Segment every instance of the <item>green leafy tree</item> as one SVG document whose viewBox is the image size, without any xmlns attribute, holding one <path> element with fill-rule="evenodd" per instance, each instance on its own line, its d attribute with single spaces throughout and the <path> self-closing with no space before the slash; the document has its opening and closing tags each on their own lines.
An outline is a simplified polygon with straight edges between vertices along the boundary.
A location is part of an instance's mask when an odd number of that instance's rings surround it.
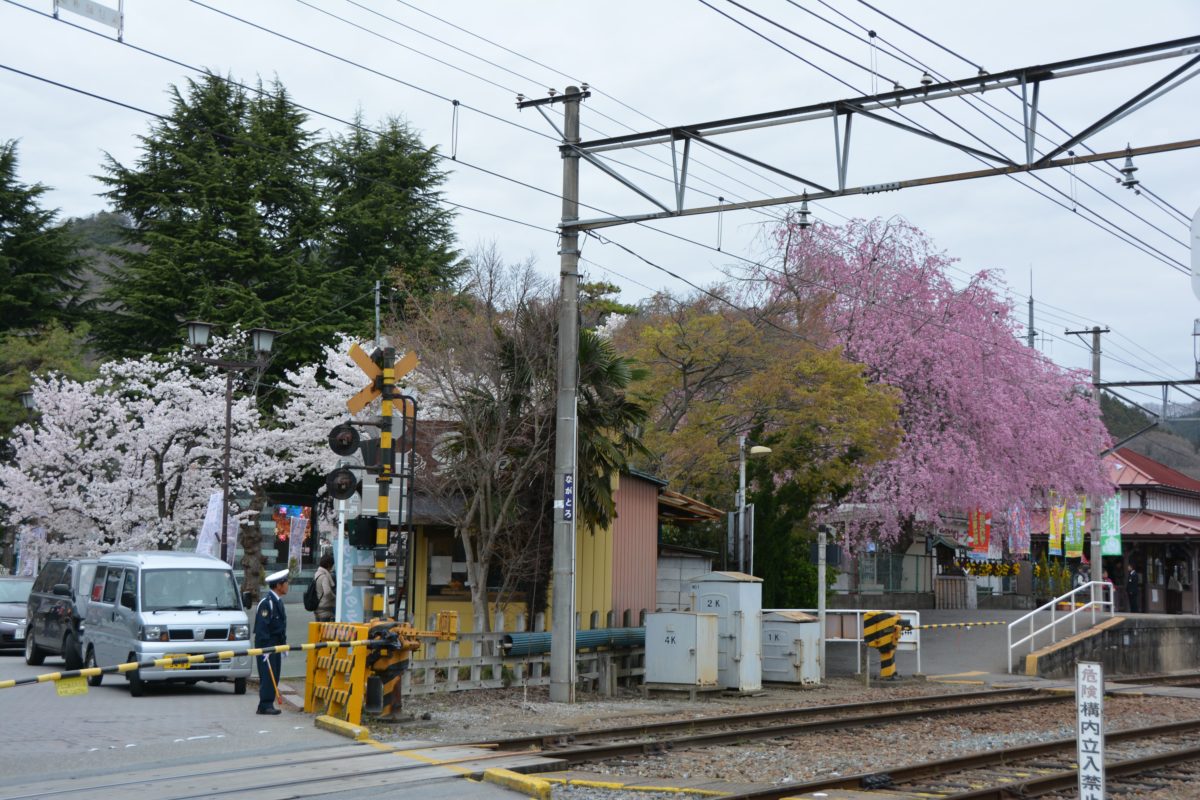
<svg viewBox="0 0 1200 800">
<path fill-rule="evenodd" d="M 377 132 L 367 132 L 359 115 L 351 132 L 330 142 L 322 168 L 329 226 L 324 251 L 331 270 L 337 272 L 331 286 L 333 305 L 349 304 L 343 313 L 365 331 L 370 324 L 371 303 L 354 301 L 372 291 L 375 280 L 383 285 L 403 287 L 405 296 L 426 297 L 430 292 L 447 289 L 464 268 L 455 245 L 452 212 L 440 203 L 440 189 L 446 178 L 434 148 L 426 148 L 406 124 L 396 119 L 385 120 Z"/>
<path fill-rule="evenodd" d="M 41 184 L 21 184 L 17 178 L 17 145 L 15 141 L 0 142 L 0 330 L 34 330 L 54 320 L 72 323 L 80 317 L 82 259 L 77 253 L 77 242 L 68 229 L 55 223 L 56 211 L 43 208 L 39 201 L 48 188 Z"/>
<path fill-rule="evenodd" d="M 428 477 L 430 490 L 442 496 L 463 498 L 462 505 L 450 521 L 465 546 L 475 614 L 483 615 L 488 603 L 488 577 L 497 566 L 504 581 L 494 602 L 503 604 L 519 586 L 533 590 L 533 609 L 543 608 L 550 566 L 557 386 L 557 301 L 551 286 L 534 272 L 530 263 L 507 266 L 493 246 L 475 253 L 460 292 L 438 296 L 416 310 L 395 334 L 405 347 L 420 353 L 421 363 L 413 378 L 425 416 L 448 425 L 440 468 Z M 637 373 L 630 362 L 597 332 L 585 329 L 580 336 L 577 497 L 581 525 L 606 526 L 613 518 L 612 478 L 640 446 L 632 428 L 645 420 L 645 412 L 625 392 Z"/>
<path fill-rule="evenodd" d="M 132 220 L 124 235 L 129 249 L 115 266 L 104 299 L 112 310 L 96 319 L 96 340 L 105 354 L 120 356 L 176 348 L 181 340 L 181 322 L 197 318 L 228 328 L 261 325 L 288 331 L 309 324 L 329 311 L 322 294 L 324 274 L 316 249 L 324 223 L 315 175 L 319 149 L 303 126 L 305 117 L 292 106 L 283 87 L 277 83 L 250 93 L 213 74 L 171 90 L 172 112 L 141 138 L 142 154 L 130 167 L 107 157 L 102 178 L 113 206 Z M 280 341 L 276 362 L 289 365 L 316 358 L 325 331 L 318 323 Z"/>
</svg>

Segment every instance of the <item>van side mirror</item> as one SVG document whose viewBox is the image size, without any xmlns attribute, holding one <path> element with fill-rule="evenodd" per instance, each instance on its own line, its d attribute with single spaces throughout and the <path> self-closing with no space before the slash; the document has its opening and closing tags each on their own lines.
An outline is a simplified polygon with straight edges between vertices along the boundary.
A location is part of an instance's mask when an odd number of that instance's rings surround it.
<svg viewBox="0 0 1200 800">
<path fill-rule="evenodd" d="M 242 606 L 243 610 L 248 609 L 250 605 L 251 599 L 251 593 L 248 591 L 242 591 L 241 594 L 241 598 Z"/>
<path fill-rule="evenodd" d="M 66 584 L 55 584 L 52 588 L 52 594 L 58 596 L 70 596 L 71 592 L 70 587 Z"/>
</svg>

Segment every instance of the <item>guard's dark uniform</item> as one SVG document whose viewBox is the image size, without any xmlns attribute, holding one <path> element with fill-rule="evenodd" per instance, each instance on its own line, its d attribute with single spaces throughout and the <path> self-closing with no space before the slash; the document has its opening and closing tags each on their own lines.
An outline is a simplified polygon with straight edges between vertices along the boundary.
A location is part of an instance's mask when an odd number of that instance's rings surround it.
<svg viewBox="0 0 1200 800">
<path fill-rule="evenodd" d="M 255 621 L 255 647 L 268 647 L 286 644 L 286 613 L 282 599 L 276 596 L 273 591 L 268 591 L 257 606 Z M 259 712 L 273 711 L 276 694 L 275 682 L 280 678 L 281 654 L 275 653 L 266 657 L 260 656 L 256 658 L 260 683 Z M 268 664 L 275 678 L 268 672 Z"/>
</svg>

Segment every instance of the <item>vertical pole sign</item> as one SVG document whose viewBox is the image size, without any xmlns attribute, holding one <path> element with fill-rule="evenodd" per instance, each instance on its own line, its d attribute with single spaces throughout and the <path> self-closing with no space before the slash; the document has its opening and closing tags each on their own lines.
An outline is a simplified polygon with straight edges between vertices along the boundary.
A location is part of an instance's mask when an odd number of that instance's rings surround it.
<svg viewBox="0 0 1200 800">
<path fill-rule="evenodd" d="M 1077 666 L 1076 683 L 1078 780 L 1080 800 L 1103 800 L 1105 796 L 1103 714 L 1104 679 L 1102 663 L 1078 662 Z"/>
</svg>

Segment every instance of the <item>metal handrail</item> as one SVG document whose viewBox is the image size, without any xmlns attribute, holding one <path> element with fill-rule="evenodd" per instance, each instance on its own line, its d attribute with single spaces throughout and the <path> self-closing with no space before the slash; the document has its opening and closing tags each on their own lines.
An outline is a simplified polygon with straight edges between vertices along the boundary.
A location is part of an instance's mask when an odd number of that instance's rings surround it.
<svg viewBox="0 0 1200 800">
<path fill-rule="evenodd" d="M 1007 628 L 1008 649 L 1007 653 L 1008 673 L 1013 673 L 1013 660 L 1014 650 L 1029 641 L 1029 653 L 1034 651 L 1036 637 L 1048 630 L 1051 632 L 1051 641 L 1057 641 L 1057 625 L 1070 620 L 1072 634 L 1076 633 L 1076 618 L 1080 613 L 1091 611 L 1091 626 L 1096 625 L 1096 612 L 1099 608 L 1102 613 L 1106 610 L 1110 618 L 1114 612 L 1113 595 L 1114 587 L 1109 581 L 1090 581 L 1026 614 L 1009 624 Z M 1036 629 L 1034 627 L 1036 614 L 1049 610 L 1051 622 Z M 1013 642 L 1014 630 L 1027 620 L 1029 624 L 1029 634 Z M 1071 604 L 1071 610 L 1058 617 L 1057 612 L 1057 604 L 1065 602 Z M 1083 593 L 1091 597 L 1086 603 L 1079 604 L 1075 597 Z M 1097 589 L 1101 598 L 1097 600 Z"/>
</svg>

